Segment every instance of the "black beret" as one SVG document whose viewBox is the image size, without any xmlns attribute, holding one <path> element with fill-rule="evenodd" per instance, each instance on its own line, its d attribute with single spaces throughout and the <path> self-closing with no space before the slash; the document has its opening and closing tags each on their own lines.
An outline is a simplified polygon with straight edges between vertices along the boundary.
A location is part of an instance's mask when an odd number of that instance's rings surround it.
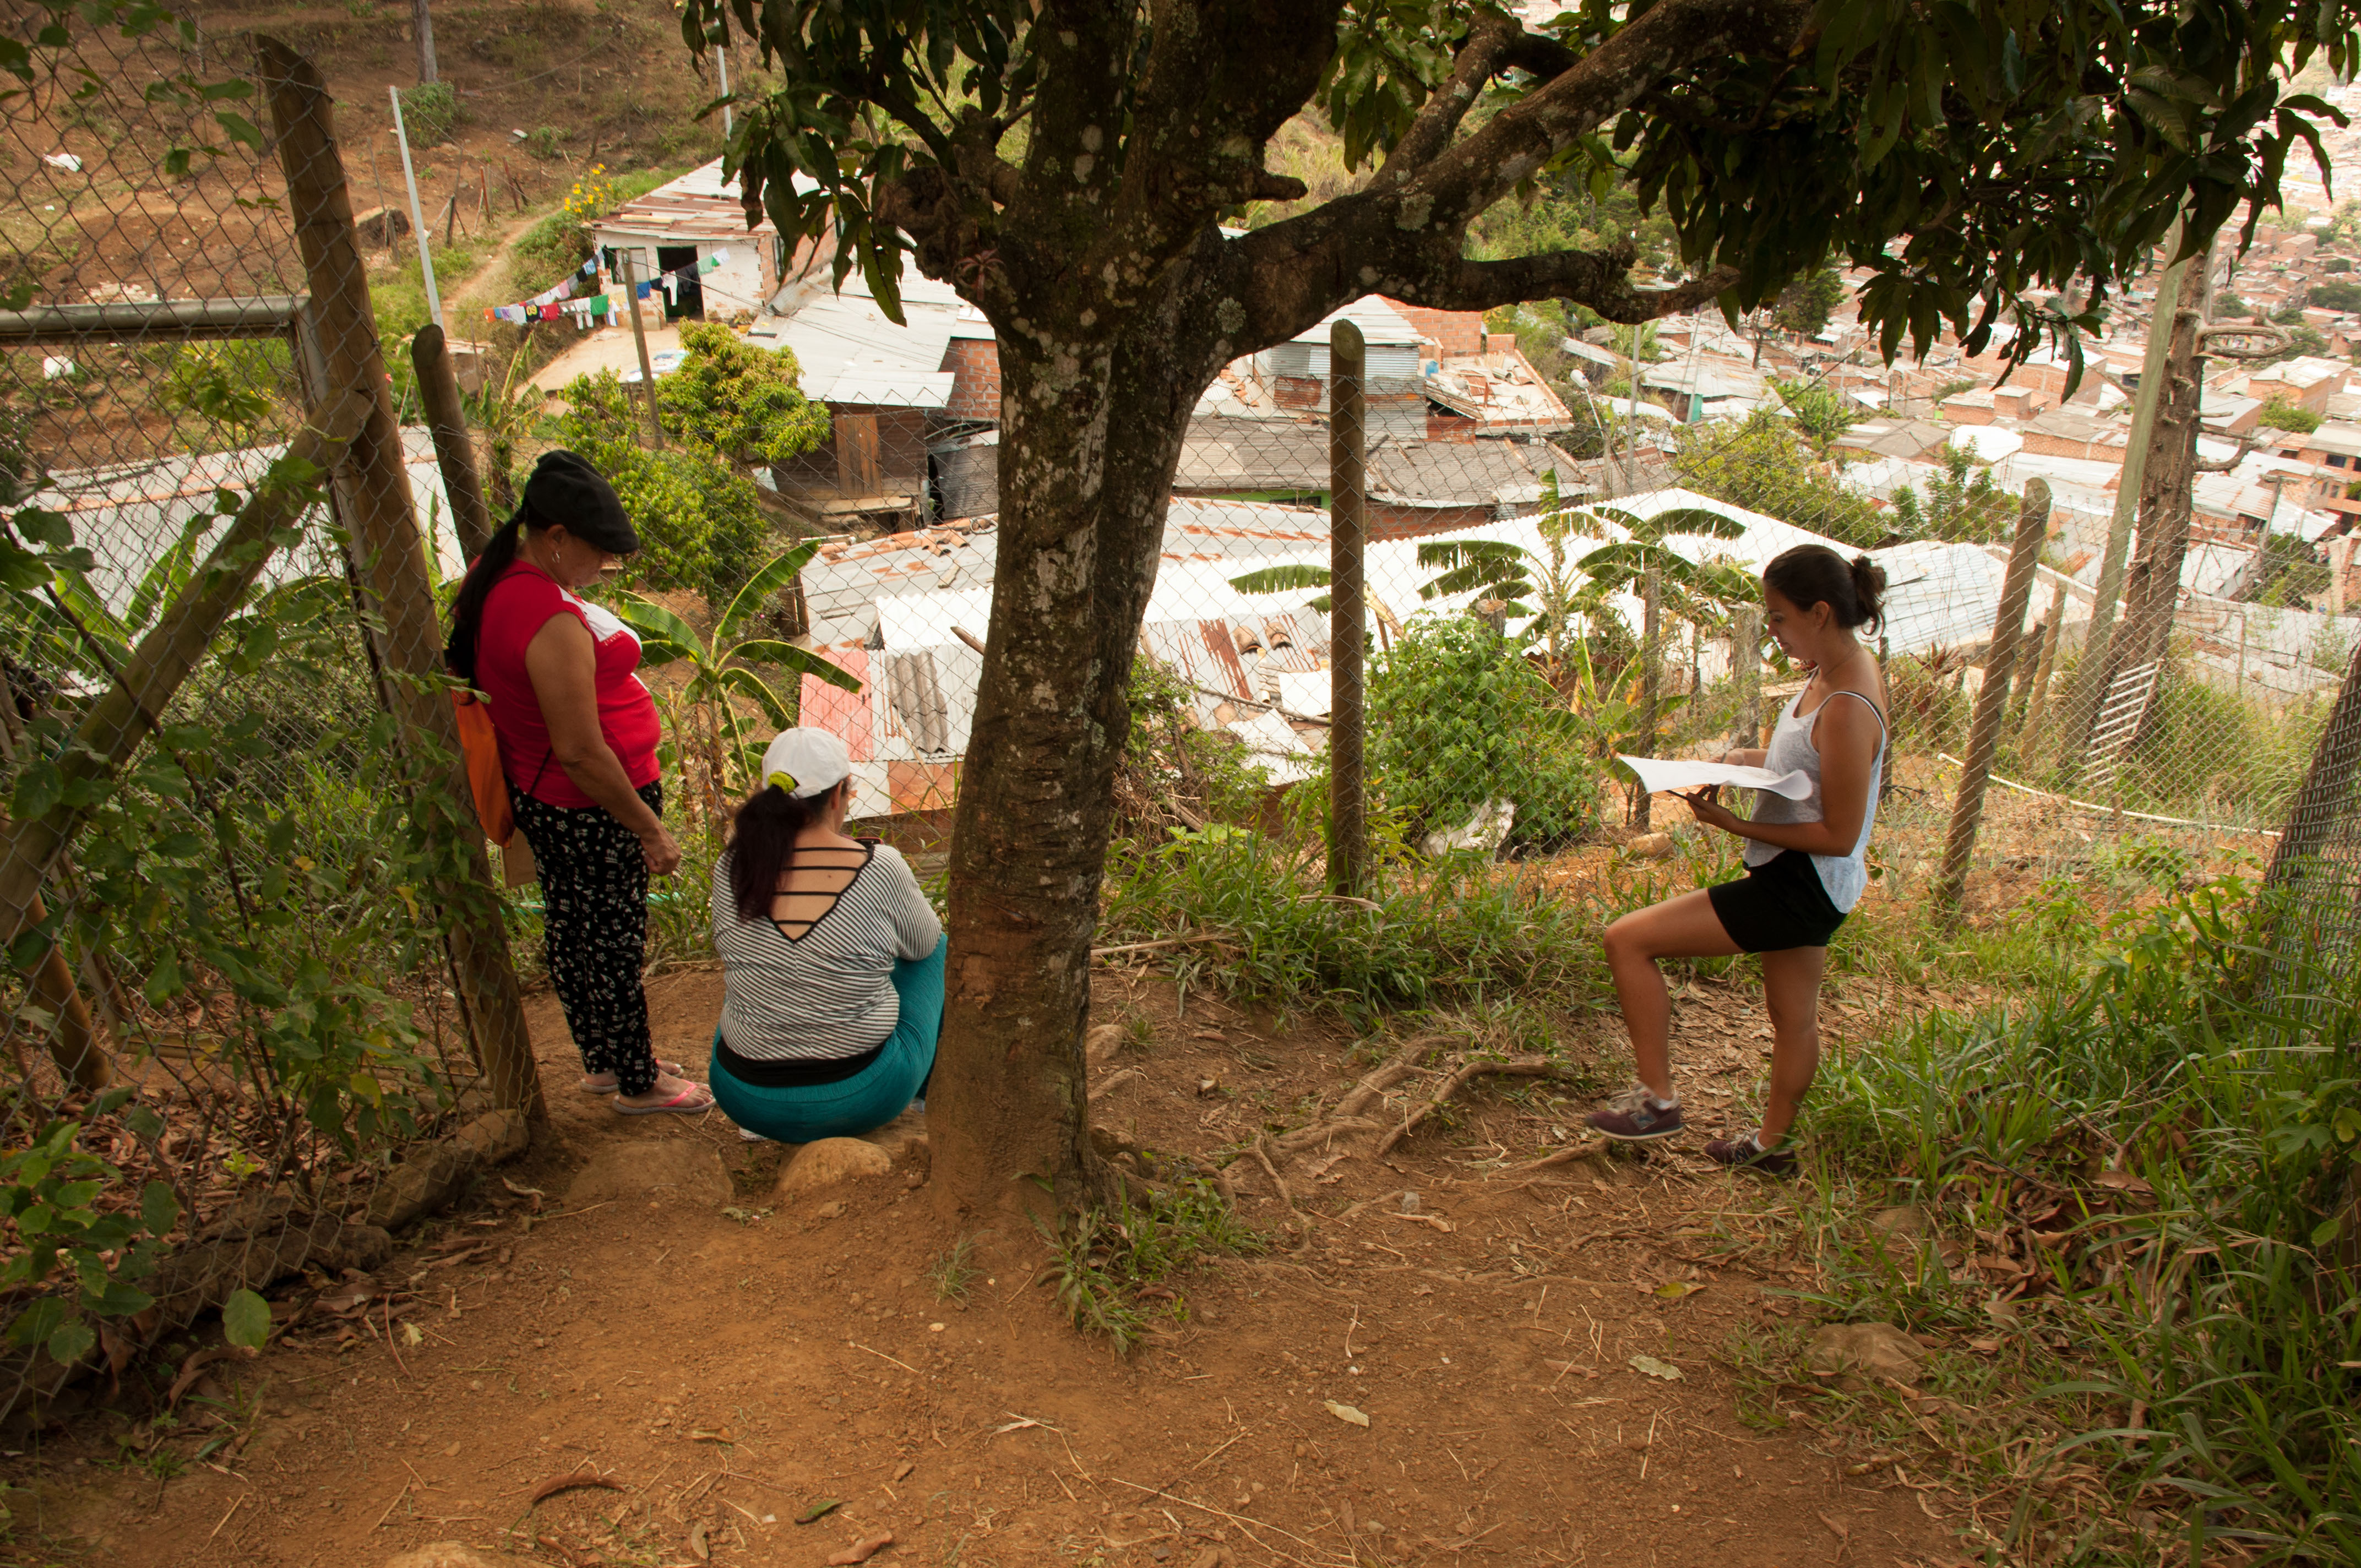
<svg viewBox="0 0 2361 1568">
<path fill-rule="evenodd" d="M 557 448 L 542 455 L 523 490 L 523 502 L 534 527 L 563 525 L 574 535 L 598 550 L 616 554 L 630 554 L 641 548 L 639 539 L 615 489 L 587 458 L 571 451 Z"/>
</svg>

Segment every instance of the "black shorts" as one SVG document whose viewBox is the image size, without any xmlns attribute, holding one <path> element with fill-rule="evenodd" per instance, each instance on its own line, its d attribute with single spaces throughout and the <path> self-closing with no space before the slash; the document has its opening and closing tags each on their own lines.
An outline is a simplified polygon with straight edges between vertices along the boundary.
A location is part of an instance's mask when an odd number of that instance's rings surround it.
<svg viewBox="0 0 2361 1568">
<path fill-rule="evenodd" d="M 1809 853 L 1788 849 L 1763 866 L 1751 867 L 1744 877 L 1706 889 L 1715 913 L 1729 936 L 1743 952 L 1757 953 L 1807 948 L 1825 948 L 1846 916 L 1833 905 Z"/>
</svg>

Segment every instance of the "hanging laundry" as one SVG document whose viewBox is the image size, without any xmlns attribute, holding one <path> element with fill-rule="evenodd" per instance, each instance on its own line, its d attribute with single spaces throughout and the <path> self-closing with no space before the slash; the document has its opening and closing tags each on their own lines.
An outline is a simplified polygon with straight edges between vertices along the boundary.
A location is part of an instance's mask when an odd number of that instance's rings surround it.
<svg viewBox="0 0 2361 1568">
<path fill-rule="evenodd" d="M 609 295 L 602 293 L 592 298 L 588 304 L 588 314 L 595 320 L 602 321 L 609 315 L 611 309 L 611 301 Z"/>
<path fill-rule="evenodd" d="M 546 321 L 556 321 L 562 313 L 562 307 L 554 302 L 544 304 L 540 307 L 540 319 Z"/>
<path fill-rule="evenodd" d="M 699 275 L 707 275 L 719 269 L 728 258 L 728 250 L 724 248 L 715 251 L 712 255 L 700 258 L 696 269 Z"/>
</svg>

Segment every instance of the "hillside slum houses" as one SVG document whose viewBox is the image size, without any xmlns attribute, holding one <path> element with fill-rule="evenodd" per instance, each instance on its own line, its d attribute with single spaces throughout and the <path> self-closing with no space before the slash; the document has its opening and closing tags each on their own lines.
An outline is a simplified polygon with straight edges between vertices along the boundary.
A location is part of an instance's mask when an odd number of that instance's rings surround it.
<svg viewBox="0 0 2361 1568">
<path fill-rule="evenodd" d="M 854 756 L 855 815 L 874 817 L 950 807 L 972 718 L 990 618 L 995 534 L 994 520 L 981 517 L 894 535 L 828 543 L 802 576 L 802 641 L 863 681 L 856 695 L 807 676 L 800 686 L 801 720 L 842 735 Z M 1191 690 L 1196 724 L 1237 735 L 1249 762 L 1275 785 L 1303 778 L 1325 743 L 1330 624 L 1317 585 L 1259 593 L 1239 583 L 1275 566 L 1324 567 L 1329 558 L 1328 514 L 1314 508 L 1268 501 L 1178 497 L 1171 505 L 1139 648 Z M 1987 634 L 1999 602 L 2004 562 L 1981 546 L 1920 543 L 1875 553 L 1892 578 L 1886 647 L 1895 654 L 1972 644 Z M 1527 510 L 1439 532 L 1373 537 L 1366 553 L 1369 648 L 1381 658 L 1419 618 L 1465 614 L 1476 592 L 1434 593 L 1438 568 L 1420 564 L 1419 546 L 1440 539 L 1507 543 L 1543 552 L 1540 514 Z M 1615 509 L 1643 519 L 1680 507 L 1710 510 L 1744 526 L 1733 541 L 1675 536 L 1670 546 L 1695 560 L 1712 556 L 1753 573 L 1790 546 L 1829 541 L 1784 521 L 1674 488 L 1618 499 Z M 1726 677 L 1734 653 L 1730 641 L 1681 627 L 1666 654 L 1676 690 Z M 1573 541 L 1573 554 L 1626 536 L 1620 525 L 1600 518 L 1598 539 Z M 1627 593 L 1615 605 L 1628 624 L 1638 624 L 1640 604 Z"/>
</svg>

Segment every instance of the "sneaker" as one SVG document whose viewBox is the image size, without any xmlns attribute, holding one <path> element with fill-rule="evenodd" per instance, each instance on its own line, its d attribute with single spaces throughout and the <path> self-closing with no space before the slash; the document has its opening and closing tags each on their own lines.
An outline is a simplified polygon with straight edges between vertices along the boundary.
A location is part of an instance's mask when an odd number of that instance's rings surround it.
<svg viewBox="0 0 2361 1568">
<path fill-rule="evenodd" d="M 1704 1151 L 1708 1159 L 1734 1169 L 1751 1169 L 1769 1176 L 1786 1178 L 1795 1175 L 1798 1162 L 1793 1149 L 1784 1146 L 1766 1150 L 1760 1146 L 1754 1135 L 1750 1134 L 1737 1139 L 1716 1139 L 1708 1141 Z"/>
<path fill-rule="evenodd" d="M 1609 1139 L 1630 1142 L 1649 1141 L 1678 1134 L 1683 1124 L 1680 1106 L 1658 1107 L 1650 1103 L 1650 1091 L 1642 1086 L 1636 1086 L 1609 1102 L 1609 1106 L 1587 1116 L 1587 1125 Z"/>
</svg>

